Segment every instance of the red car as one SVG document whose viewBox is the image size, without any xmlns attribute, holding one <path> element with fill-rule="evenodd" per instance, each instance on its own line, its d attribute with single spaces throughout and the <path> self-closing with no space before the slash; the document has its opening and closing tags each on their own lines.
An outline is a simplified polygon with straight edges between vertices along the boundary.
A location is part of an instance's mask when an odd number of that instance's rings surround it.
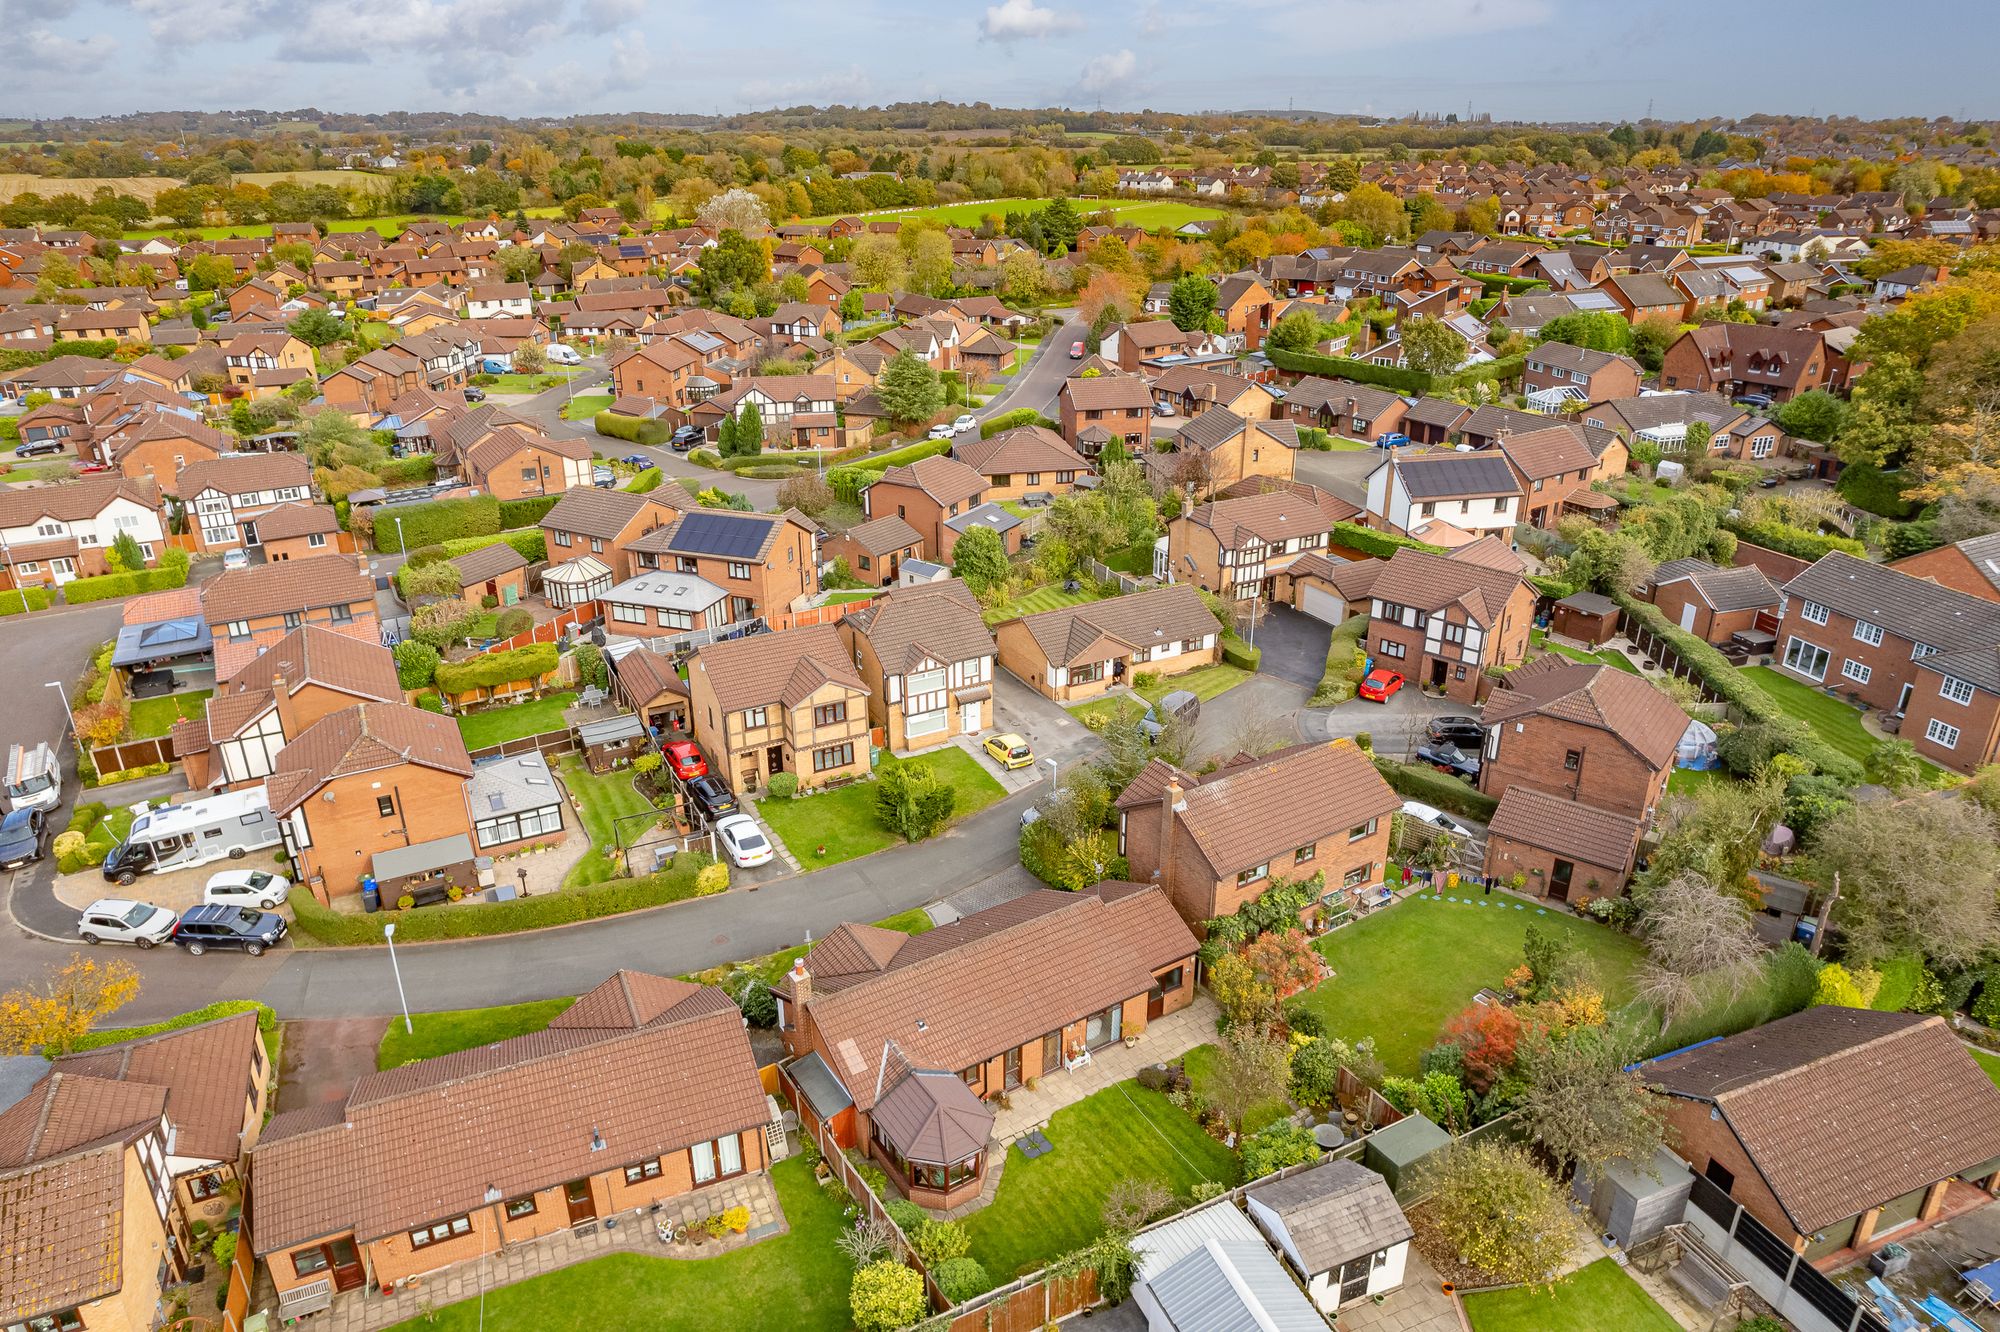
<svg viewBox="0 0 2000 1332">
<path fill-rule="evenodd" d="M 1385 702 L 1405 684 L 1405 678 L 1398 672 L 1382 668 L 1376 668 L 1368 673 L 1359 686 L 1358 695 L 1363 700 Z"/>
<path fill-rule="evenodd" d="M 663 745 L 663 753 L 668 766 L 676 778 L 684 781 L 708 775 L 709 769 L 697 744 L 691 741 L 673 741 Z"/>
</svg>

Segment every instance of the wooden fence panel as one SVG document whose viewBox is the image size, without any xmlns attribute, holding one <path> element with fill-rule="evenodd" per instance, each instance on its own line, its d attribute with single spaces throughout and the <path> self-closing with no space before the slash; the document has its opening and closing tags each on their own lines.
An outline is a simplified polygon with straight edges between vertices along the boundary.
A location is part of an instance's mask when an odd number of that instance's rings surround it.
<svg viewBox="0 0 2000 1332">
<path fill-rule="evenodd" d="M 252 1242 L 247 1227 L 239 1222 L 238 1241 L 227 1279 L 227 1296 L 223 1311 L 223 1332 L 240 1332 L 250 1304 L 255 1262 Z"/>
<path fill-rule="evenodd" d="M 158 737 L 92 748 L 91 759 L 94 769 L 100 774 L 127 770 L 158 763 L 172 763 L 174 759 L 171 737 Z"/>
<path fill-rule="evenodd" d="M 533 736 L 518 738 L 469 752 L 469 757 L 476 762 L 488 759 L 511 757 L 537 752 L 548 758 L 576 752 L 577 747 L 573 731 L 562 730 L 541 733 Z"/>
</svg>

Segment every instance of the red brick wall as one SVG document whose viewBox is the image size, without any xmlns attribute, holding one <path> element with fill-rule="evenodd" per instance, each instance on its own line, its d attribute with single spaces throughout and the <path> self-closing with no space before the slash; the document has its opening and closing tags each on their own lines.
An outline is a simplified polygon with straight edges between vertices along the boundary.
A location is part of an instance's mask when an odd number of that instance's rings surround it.
<svg viewBox="0 0 2000 1332">
<path fill-rule="evenodd" d="M 1830 610 L 1826 624 L 1815 624 L 1804 619 L 1804 600 L 1793 596 L 1778 627 L 1773 666 L 1792 678 L 1819 688 L 1833 688 L 1842 698 L 1854 693 L 1871 706 L 1886 711 L 1897 708 L 1904 684 L 1915 679 L 1914 644 L 1885 631 L 1878 646 L 1854 637 L 1856 619 Z M 1783 664 L 1791 638 L 1798 637 L 1825 650 L 1829 655 L 1823 678 L 1818 680 L 1788 670 Z M 1870 668 L 1870 676 L 1864 683 L 1843 675 L 1843 664 L 1849 660 Z"/>
<path fill-rule="evenodd" d="M 2000 699 L 1983 690 L 1974 690 L 1969 703 L 1958 704 L 1940 693 L 1943 677 L 1933 670 L 1916 670 L 1915 683 L 1899 735 L 1910 742 L 1922 756 L 1946 768 L 1966 773 L 1995 760 L 1996 751 L 2000 751 Z M 1934 719 L 1959 730 L 1955 743 L 1950 749 L 1928 737 L 1929 724 Z"/>
<path fill-rule="evenodd" d="M 1504 881 L 1519 873 L 1526 876 L 1523 891 L 1542 897 L 1548 897 L 1555 873 L 1555 853 L 1495 834 L 1489 838 L 1484 871 L 1490 881 Z M 1594 897 L 1616 895 L 1622 891 L 1629 873 L 1629 866 L 1601 866 L 1571 859 L 1574 869 L 1565 901 L 1575 902 Z M 1598 882 L 1594 889 L 1589 886 L 1593 880 Z"/>
<path fill-rule="evenodd" d="M 1579 789 L 1588 793 L 1590 804 L 1643 819 L 1659 804 L 1672 763 L 1656 770 L 1607 732 L 1543 716 L 1533 716 L 1502 725 L 1497 750 L 1485 759 L 1480 774 L 1480 789 L 1497 798 L 1511 785 L 1517 784 L 1572 799 Z M 1574 772 L 1565 767 L 1568 751 L 1580 753 L 1580 768 Z"/>
</svg>

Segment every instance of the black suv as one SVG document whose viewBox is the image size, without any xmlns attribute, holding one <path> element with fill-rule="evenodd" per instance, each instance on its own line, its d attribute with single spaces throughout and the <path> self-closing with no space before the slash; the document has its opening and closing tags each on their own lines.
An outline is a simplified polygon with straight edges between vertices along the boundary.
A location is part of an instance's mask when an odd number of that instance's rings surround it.
<svg viewBox="0 0 2000 1332">
<path fill-rule="evenodd" d="M 734 796 L 728 787 L 713 776 L 701 776 L 690 780 L 684 785 L 688 798 L 705 820 L 711 823 L 725 815 L 736 812 L 738 805 Z"/>
<path fill-rule="evenodd" d="M 171 937 L 171 942 L 186 949 L 190 955 L 198 956 L 211 949 L 239 949 L 255 957 L 278 943 L 288 931 L 283 918 L 275 914 L 232 905 L 206 904 L 193 907 L 183 913 Z"/>
<path fill-rule="evenodd" d="M 1485 729 L 1476 718 L 1462 715 L 1448 715 L 1434 718 L 1427 724 L 1425 733 L 1428 740 L 1435 744 L 1440 743 L 1477 750 L 1483 748 L 1486 737 Z"/>
</svg>

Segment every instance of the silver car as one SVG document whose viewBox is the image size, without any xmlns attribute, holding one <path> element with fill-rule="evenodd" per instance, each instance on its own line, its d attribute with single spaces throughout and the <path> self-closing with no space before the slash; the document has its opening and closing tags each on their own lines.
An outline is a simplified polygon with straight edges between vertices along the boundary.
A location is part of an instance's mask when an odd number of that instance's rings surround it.
<svg viewBox="0 0 2000 1332">
<path fill-rule="evenodd" d="M 84 942 L 94 945 L 105 942 L 133 944 L 142 949 L 149 949 L 173 936 L 178 919 L 173 911 L 152 904 L 123 899 L 99 899 L 84 910 L 78 922 L 78 935 Z"/>
</svg>

